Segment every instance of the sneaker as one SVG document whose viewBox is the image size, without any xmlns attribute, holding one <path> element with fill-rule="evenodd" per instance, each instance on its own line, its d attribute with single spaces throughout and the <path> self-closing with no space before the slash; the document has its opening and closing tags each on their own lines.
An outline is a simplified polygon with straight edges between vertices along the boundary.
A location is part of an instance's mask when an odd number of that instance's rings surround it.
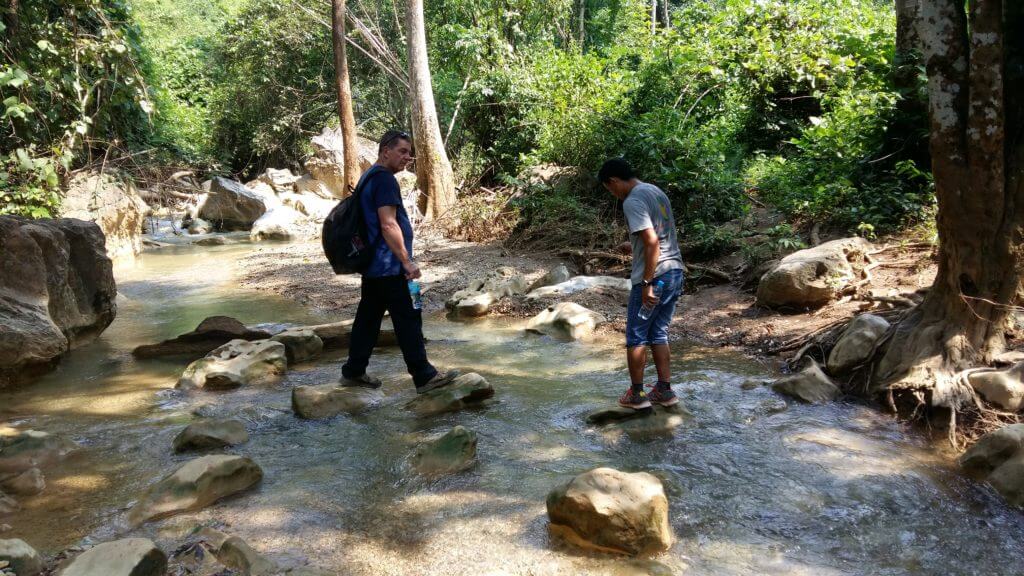
<svg viewBox="0 0 1024 576">
<path fill-rule="evenodd" d="M 382 381 L 365 373 L 359 376 L 351 378 L 343 377 L 340 381 L 340 385 L 343 387 L 360 387 L 374 389 L 379 389 L 382 385 Z"/>
<path fill-rule="evenodd" d="M 648 395 L 648 397 L 651 403 L 658 404 L 665 407 L 674 405 L 678 403 L 679 399 L 672 389 L 670 385 L 657 384 L 653 387 Z"/>
<path fill-rule="evenodd" d="M 650 409 L 652 404 L 648 401 L 647 394 L 643 391 L 635 391 L 631 388 L 619 398 L 618 402 L 620 406 L 637 410 Z"/>
<path fill-rule="evenodd" d="M 418 394 L 422 394 L 441 387 L 451 384 L 454 380 L 460 374 L 458 370 L 452 370 L 445 372 L 439 372 L 430 380 L 421 386 L 416 388 Z"/>
</svg>

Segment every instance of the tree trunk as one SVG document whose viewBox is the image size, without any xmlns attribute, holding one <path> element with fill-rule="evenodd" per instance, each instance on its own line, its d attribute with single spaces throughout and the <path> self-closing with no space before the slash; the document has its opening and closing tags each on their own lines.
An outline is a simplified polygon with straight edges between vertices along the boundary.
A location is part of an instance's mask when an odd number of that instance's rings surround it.
<svg viewBox="0 0 1024 576">
<path fill-rule="evenodd" d="M 345 197 L 353 191 L 358 182 L 361 170 L 359 165 L 358 146 L 353 109 L 346 49 L 346 0 L 332 0 L 332 37 L 336 76 L 337 104 L 343 143 L 343 180 L 346 188 Z"/>
<path fill-rule="evenodd" d="M 585 33 L 586 11 L 586 0 L 578 0 L 578 44 L 581 50 L 583 50 L 585 43 Z"/>
<path fill-rule="evenodd" d="M 409 71 L 414 135 L 416 154 L 416 168 L 418 183 L 425 198 L 421 197 L 421 207 L 425 218 L 439 221 L 446 229 L 456 225 L 453 210 L 456 200 L 452 169 L 444 148 L 435 106 L 428 60 L 424 25 L 422 0 L 408 0 L 407 19 L 407 28 L 409 36 Z"/>
<path fill-rule="evenodd" d="M 928 79 L 931 154 L 938 207 L 937 222 L 939 245 L 937 276 L 924 301 L 894 328 L 873 371 L 874 391 L 912 391 L 932 405 L 958 410 L 973 402 L 973 391 L 958 372 L 987 361 L 1004 349 L 1006 322 L 1024 273 L 1024 185 L 1024 133 L 1022 107 L 1024 92 L 1022 48 L 1023 10 L 1017 7 L 1003 11 L 1003 0 L 975 0 L 968 19 L 962 0 L 922 0 L 919 23 Z"/>
<path fill-rule="evenodd" d="M 920 168 L 926 170 L 930 168 L 930 161 L 927 138 L 920 130 L 927 122 L 927 105 L 919 78 L 919 69 L 922 64 L 921 53 L 922 49 L 918 26 L 921 0 L 895 0 L 896 16 L 896 49 L 892 72 L 892 82 L 899 96 L 897 108 L 889 127 L 889 142 L 882 154 L 890 154 L 895 158 L 910 158 Z"/>
<path fill-rule="evenodd" d="M 650 26 L 651 34 L 654 34 L 656 32 L 657 22 L 657 14 L 658 0 L 651 0 L 650 7 Z"/>
<path fill-rule="evenodd" d="M 671 28 L 671 22 L 669 12 L 669 0 L 661 0 L 661 9 L 660 16 L 661 22 L 664 28 L 669 29 Z"/>
</svg>

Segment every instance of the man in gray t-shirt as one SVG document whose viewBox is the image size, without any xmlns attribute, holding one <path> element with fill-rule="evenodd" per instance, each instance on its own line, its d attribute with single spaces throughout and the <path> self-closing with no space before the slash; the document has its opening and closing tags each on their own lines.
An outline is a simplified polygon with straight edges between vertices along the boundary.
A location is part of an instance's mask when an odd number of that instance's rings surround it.
<svg viewBox="0 0 1024 576">
<path fill-rule="evenodd" d="M 654 185 L 640 181 L 624 159 L 612 159 L 604 163 L 598 175 L 600 181 L 613 195 L 623 201 L 623 208 L 630 234 L 633 256 L 631 280 L 633 284 L 627 309 L 626 328 L 627 361 L 631 380 L 631 387 L 619 400 L 620 405 L 638 410 L 650 410 L 652 402 L 667 406 L 679 403 L 670 383 L 670 352 L 668 342 L 668 331 L 677 301 L 682 291 L 684 267 L 678 242 L 676 227 L 670 201 L 664 192 Z M 644 392 L 643 377 L 647 353 L 647 345 L 651 347 L 658 375 L 658 381 L 649 393 Z"/>
</svg>

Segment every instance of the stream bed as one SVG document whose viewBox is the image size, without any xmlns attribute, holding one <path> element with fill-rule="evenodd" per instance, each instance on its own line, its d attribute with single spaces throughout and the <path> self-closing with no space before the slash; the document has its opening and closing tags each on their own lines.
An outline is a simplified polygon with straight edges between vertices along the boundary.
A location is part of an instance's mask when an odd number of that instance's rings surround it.
<svg viewBox="0 0 1024 576">
<path fill-rule="evenodd" d="M 0 419 L 9 424 L 46 431 L 74 440 L 81 447 L 60 463 L 44 469 L 48 486 L 42 494 L 21 500 L 23 510 L 3 520 L 13 527 L 0 537 L 24 539 L 46 555 L 74 545 L 130 536 L 150 536 L 167 552 L 198 525 L 212 524 L 240 537 L 285 567 L 309 564 L 344 575 L 736 574 L 1024 574 L 1024 517 L 985 486 L 963 476 L 944 449 L 871 408 L 851 403 L 811 406 L 784 401 L 764 385 L 745 390 L 742 383 L 770 377 L 761 366 L 739 355 L 673 342 L 673 369 L 677 392 L 692 417 L 671 436 L 636 438 L 587 425 L 584 418 L 592 410 L 613 405 L 628 380 L 619 339 L 570 344 L 523 332 L 524 321 L 495 318 L 457 324 L 433 315 L 424 322 L 431 361 L 442 367 L 479 372 L 493 384 L 497 395 L 482 408 L 419 419 L 402 408 L 415 394 L 397 348 L 377 351 L 369 370 L 384 380 L 385 402 L 365 414 L 320 421 L 298 420 L 290 410 L 290 389 L 297 385 L 329 383 L 338 379 L 344 353 L 330 353 L 315 362 L 295 366 L 278 382 L 226 392 L 182 392 L 173 388 L 186 362 L 133 359 L 130 349 L 189 331 L 208 315 L 229 315 L 249 324 L 304 324 L 334 321 L 280 297 L 238 287 L 236 262 L 254 247 L 240 244 L 211 247 L 175 246 L 149 252 L 118 270 L 118 317 L 98 341 L 71 353 L 56 370 L 32 385 L 0 393 Z M 548 491 L 579 473 L 598 466 L 653 473 L 665 483 L 676 544 L 652 563 L 577 552 L 549 540 L 544 502 Z M 197 415 L 241 418 L 252 439 L 227 451 L 252 457 L 264 470 L 260 487 L 205 509 L 128 529 L 124 512 L 146 487 L 195 455 L 174 455 L 170 440 Z M 408 458 L 415 444 L 460 424 L 479 434 L 478 463 L 468 471 L 436 480 L 420 478 L 409 471 Z"/>
</svg>

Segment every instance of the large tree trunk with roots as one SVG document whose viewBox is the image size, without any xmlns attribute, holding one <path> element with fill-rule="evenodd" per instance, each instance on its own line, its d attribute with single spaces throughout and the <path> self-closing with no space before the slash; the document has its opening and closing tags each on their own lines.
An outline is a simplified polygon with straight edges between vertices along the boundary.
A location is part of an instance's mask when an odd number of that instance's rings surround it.
<svg viewBox="0 0 1024 576">
<path fill-rule="evenodd" d="M 407 7 L 408 48 L 410 92 L 412 107 L 414 141 L 416 152 L 416 168 L 418 183 L 425 197 L 421 197 L 420 206 L 426 218 L 438 221 L 447 229 L 456 225 L 453 208 L 456 202 L 453 172 L 443 145 L 433 94 L 427 54 L 422 0 L 409 0 Z"/>
<path fill-rule="evenodd" d="M 332 0 L 332 37 L 336 75 L 337 104 L 343 143 L 343 177 L 347 196 L 357 185 L 361 170 L 359 164 L 357 139 L 351 92 L 346 49 L 346 0 Z"/>
<path fill-rule="evenodd" d="M 1005 347 L 1005 326 L 1024 273 L 1024 57 L 1024 4 L 1016 0 L 973 0 L 970 15 L 965 13 L 963 0 L 921 0 L 919 28 L 928 79 L 931 154 L 938 206 L 937 223 L 939 242 L 937 277 L 923 302 L 896 325 L 882 346 L 872 374 L 872 391 L 910 397 L 956 412 L 974 403 L 975 396 L 961 371 L 988 362 Z"/>
</svg>

